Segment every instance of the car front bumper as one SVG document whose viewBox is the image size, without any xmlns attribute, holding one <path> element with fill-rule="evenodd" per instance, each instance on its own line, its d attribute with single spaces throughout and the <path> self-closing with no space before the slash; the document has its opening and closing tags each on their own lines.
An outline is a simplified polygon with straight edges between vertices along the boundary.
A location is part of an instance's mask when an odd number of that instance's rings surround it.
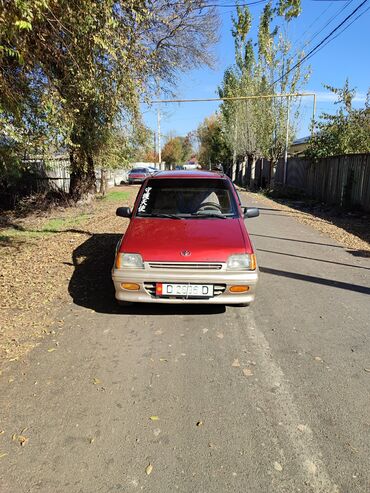
<svg viewBox="0 0 370 493">
<path fill-rule="evenodd" d="M 129 176 L 128 180 L 129 184 L 133 184 L 138 183 L 136 184 L 143 183 L 145 181 L 146 177 L 138 178 L 130 178 Z"/>
<path fill-rule="evenodd" d="M 141 270 L 124 270 L 112 269 L 112 278 L 115 288 L 115 296 L 117 300 L 129 302 L 158 303 L 177 303 L 200 304 L 244 304 L 254 302 L 256 287 L 258 280 L 258 268 L 254 271 L 234 272 L 224 270 L 208 272 L 199 272 L 199 270 L 188 270 L 184 271 L 172 270 L 161 270 L 157 269 L 153 270 L 145 268 Z M 214 286 L 215 296 L 208 298 L 164 297 L 159 297 L 155 296 L 155 283 L 194 284 L 211 284 Z M 244 285 L 249 287 L 248 291 L 241 293 L 234 293 L 229 291 L 229 288 L 234 285 Z M 128 290 L 121 287 L 121 283 L 135 283 L 139 285 L 141 289 L 134 291 Z"/>
</svg>

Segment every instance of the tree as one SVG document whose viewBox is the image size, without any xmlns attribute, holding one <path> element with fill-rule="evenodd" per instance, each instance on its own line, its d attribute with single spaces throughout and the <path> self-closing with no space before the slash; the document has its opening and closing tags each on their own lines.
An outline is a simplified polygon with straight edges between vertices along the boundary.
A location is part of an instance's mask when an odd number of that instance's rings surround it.
<svg viewBox="0 0 370 493">
<path fill-rule="evenodd" d="M 353 98 L 355 97 L 355 90 L 351 89 L 347 78 L 343 88 L 336 88 L 327 85 L 323 86 L 334 93 L 338 98 L 336 104 L 340 105 L 339 110 L 333 115 L 326 113 L 322 113 L 320 122 L 315 122 L 316 133 L 309 143 L 306 155 L 315 161 L 321 158 L 336 155 L 356 153 L 370 153 L 370 90 L 369 88 L 364 108 L 358 109 L 354 109 L 352 105 Z"/>
<path fill-rule="evenodd" d="M 168 140 L 162 150 L 162 157 L 163 161 L 170 165 L 178 165 L 183 163 L 189 159 L 193 153 L 193 149 L 190 140 L 189 136 L 185 137 L 173 137 Z"/>
<path fill-rule="evenodd" d="M 139 119 L 139 97 L 148 98 L 153 89 L 166 88 L 175 83 L 178 72 L 204 64 L 211 64 L 210 46 L 216 41 L 218 21 L 214 9 L 201 10 L 203 0 L 187 0 L 180 2 L 161 0 L 150 2 L 143 0 L 61 0 L 57 2 L 50 0 L 26 0 L 15 2 L 0 1 L 2 7 L 0 45 L 0 102 L 0 121 L 5 135 L 13 134 L 34 146 L 50 147 L 50 142 L 69 147 L 71 168 L 71 194 L 77 200 L 95 190 L 94 165 L 96 158 L 107 146 L 118 120 L 124 126 Z"/>
<path fill-rule="evenodd" d="M 229 167 L 232 157 L 231 149 L 228 145 L 226 137 L 223 131 L 221 115 L 219 114 L 214 114 L 204 120 L 197 130 L 197 136 L 200 144 L 199 149 L 199 162 L 204 167 L 208 167 L 213 164 L 221 163 L 225 169 Z"/>
<path fill-rule="evenodd" d="M 299 62 L 303 53 L 292 53 L 290 44 L 279 22 L 289 22 L 300 13 L 300 2 L 293 0 L 282 0 L 274 6 L 271 1 L 266 4 L 260 17 L 257 40 L 248 37 L 252 24 L 252 19 L 248 7 L 237 7 L 237 16 L 233 20 L 233 34 L 235 45 L 235 64 L 226 71 L 219 91 L 220 97 L 241 96 L 256 96 L 255 99 L 240 101 L 224 101 L 221 108 L 225 133 L 228 137 L 230 146 L 233 150 L 234 168 L 237 158 L 245 163 L 248 158 L 252 160 L 252 181 L 255 162 L 258 157 L 265 157 L 271 161 L 270 174 L 272 178 L 279 158 L 284 154 L 288 105 L 293 102 L 276 96 L 263 98 L 257 96 L 268 96 L 281 93 L 294 93 L 306 82 L 308 73 L 302 75 Z M 297 110 L 292 116 L 290 134 L 292 140 L 299 114 Z"/>
</svg>

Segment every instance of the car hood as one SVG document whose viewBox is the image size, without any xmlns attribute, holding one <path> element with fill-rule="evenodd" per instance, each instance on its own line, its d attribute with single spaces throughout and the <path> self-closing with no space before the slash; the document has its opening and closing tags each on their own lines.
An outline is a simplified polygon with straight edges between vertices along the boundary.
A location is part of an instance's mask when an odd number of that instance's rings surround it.
<svg viewBox="0 0 370 493">
<path fill-rule="evenodd" d="M 185 219 L 133 218 L 121 243 L 120 252 L 140 253 L 145 261 L 184 261 L 225 262 L 230 254 L 251 252 L 252 248 L 242 220 L 238 219 Z M 185 251 L 191 252 L 189 256 L 180 255 Z"/>
</svg>

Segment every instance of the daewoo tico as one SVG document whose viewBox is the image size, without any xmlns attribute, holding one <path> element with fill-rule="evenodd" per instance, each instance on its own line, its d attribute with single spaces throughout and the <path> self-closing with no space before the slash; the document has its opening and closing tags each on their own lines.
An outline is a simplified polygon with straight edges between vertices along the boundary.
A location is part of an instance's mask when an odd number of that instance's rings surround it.
<svg viewBox="0 0 370 493">
<path fill-rule="evenodd" d="M 117 208 L 117 216 L 130 218 L 130 223 L 124 236 L 118 244 L 112 274 L 117 300 L 124 304 L 129 302 L 228 304 L 246 305 L 254 300 L 258 274 L 255 254 L 244 223 L 244 219 L 258 216 L 258 209 L 242 206 L 232 183 L 226 175 L 211 172 L 195 171 L 172 171 L 159 173 L 146 179 L 139 192 L 132 211 L 127 207 Z"/>
</svg>

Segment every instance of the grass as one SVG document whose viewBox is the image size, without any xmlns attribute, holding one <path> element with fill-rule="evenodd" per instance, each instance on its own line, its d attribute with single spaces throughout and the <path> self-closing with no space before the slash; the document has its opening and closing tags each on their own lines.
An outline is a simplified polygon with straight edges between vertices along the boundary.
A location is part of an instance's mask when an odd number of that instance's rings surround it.
<svg viewBox="0 0 370 493">
<path fill-rule="evenodd" d="M 84 222 L 89 218 L 89 214 L 80 214 L 76 216 L 69 218 L 59 218 L 51 219 L 44 224 L 40 229 L 23 229 L 9 228 L 1 231 L 0 240 L 4 243 L 9 242 L 10 239 L 15 238 L 21 238 L 25 239 L 30 238 L 36 238 L 41 236 L 45 236 L 63 231 L 67 229 L 72 228 Z"/>
<path fill-rule="evenodd" d="M 49 220 L 46 224 L 42 227 L 41 232 L 57 232 L 79 225 L 84 222 L 89 218 L 89 214 L 80 214 L 74 217 L 68 218 L 57 218 Z"/>
<path fill-rule="evenodd" d="M 106 194 L 106 196 L 100 198 L 103 200 L 110 202 L 123 202 L 129 199 L 130 193 L 127 191 L 111 191 Z"/>
</svg>

